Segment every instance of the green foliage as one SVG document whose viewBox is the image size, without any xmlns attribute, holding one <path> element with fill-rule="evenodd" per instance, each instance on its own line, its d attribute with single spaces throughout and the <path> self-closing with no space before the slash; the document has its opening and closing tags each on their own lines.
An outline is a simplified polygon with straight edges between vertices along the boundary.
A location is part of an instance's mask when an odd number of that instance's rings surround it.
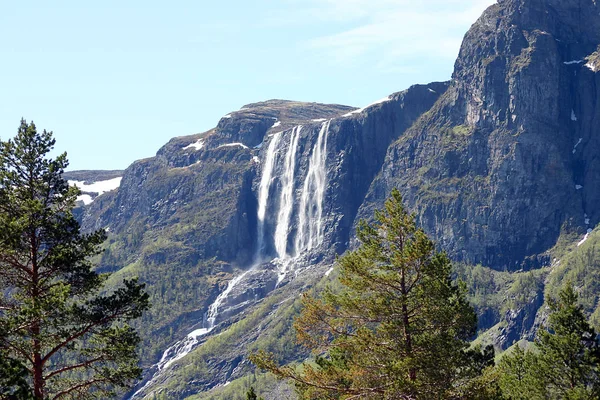
<svg viewBox="0 0 600 400">
<path fill-rule="evenodd" d="M 482 354 L 480 349 L 468 351 L 468 340 L 475 332 L 476 318 L 473 309 L 465 300 L 465 288 L 452 282 L 451 275 L 452 267 L 446 255 L 435 251 L 434 246 L 421 229 L 416 229 L 414 217 L 405 211 L 398 191 L 394 190 L 383 211 L 377 211 L 374 224 L 360 223 L 357 234 L 362 246 L 338 260 L 341 291 L 325 290 L 321 299 L 304 295 L 304 308 L 295 325 L 299 342 L 313 351 L 316 357 L 314 363 L 306 362 L 300 368 L 280 367 L 274 355 L 262 351 L 250 358 L 259 367 L 295 381 L 302 399 L 326 399 L 363 398 L 381 399 L 410 397 L 417 399 L 444 398 L 463 395 L 472 382 L 493 361 L 493 350 L 489 348 Z"/>
<path fill-rule="evenodd" d="M 589 324 L 581 306 L 577 305 L 577 296 L 572 286 L 568 284 L 559 294 L 559 298 L 548 300 L 550 311 L 548 326 L 539 330 L 533 351 L 524 351 L 518 348 L 502 359 L 499 368 L 501 374 L 500 385 L 505 395 L 513 399 L 597 399 L 600 395 L 600 344 L 596 333 Z"/>
<path fill-rule="evenodd" d="M 242 396 L 251 384 L 262 393 L 266 393 L 266 387 L 274 387 L 273 380 L 259 376 L 259 381 L 248 381 L 247 378 L 252 378 L 254 368 L 244 360 L 247 354 L 260 348 L 265 348 L 277 354 L 279 360 L 287 362 L 309 355 L 295 344 L 292 326 L 293 318 L 298 314 L 301 302 L 297 295 L 289 299 L 289 292 L 275 293 L 265 299 L 242 319 L 217 334 L 207 337 L 206 341 L 196 348 L 184 358 L 176 362 L 176 366 L 171 369 L 169 380 L 161 385 L 159 391 L 168 399 L 181 397 L 186 393 L 200 392 L 204 389 L 202 383 L 215 380 L 215 365 L 237 359 L 244 361 L 239 364 L 237 374 L 249 374 L 241 380 L 235 381 L 225 387 L 215 388 L 217 394 L 201 393 L 191 397 L 195 399 L 246 399 Z"/>
<path fill-rule="evenodd" d="M 117 390 L 130 387 L 141 374 L 136 351 L 139 340 L 137 333 L 128 325 L 128 321 L 139 318 L 148 307 L 148 297 L 135 279 L 126 280 L 108 291 L 103 287 L 107 276 L 96 273 L 90 258 L 100 253 L 100 246 L 106 237 L 104 231 L 82 234 L 72 212 L 79 190 L 69 187 L 62 174 L 67 164 L 66 155 L 62 154 L 53 159 L 46 158 L 56 142 L 49 132 L 38 133 L 34 125 L 22 121 L 16 137 L 0 144 L 0 294 L 0 342 L 10 358 L 24 366 L 36 399 L 77 398 L 105 398 L 113 396 Z"/>
<path fill-rule="evenodd" d="M 116 271 L 106 282 L 107 287 L 115 287 L 122 279 L 137 276 L 146 286 L 153 308 L 132 325 L 140 330 L 142 339 L 141 358 L 144 366 L 150 366 L 158 361 L 164 349 L 186 334 L 191 325 L 201 319 L 208 306 L 222 289 L 222 285 L 238 273 L 237 265 L 244 265 L 247 254 L 241 248 L 249 248 L 252 240 L 243 227 L 245 215 L 240 215 L 242 191 L 249 182 L 249 172 L 255 167 L 247 150 L 231 147 L 226 154 L 221 150 L 203 152 L 202 161 L 185 168 L 171 168 L 161 157 L 138 161 L 131 168 L 145 171 L 144 179 L 136 187 L 143 200 L 124 207 L 132 213 L 117 219 L 113 213 L 115 209 L 120 209 L 119 196 L 102 195 L 104 203 L 97 202 L 85 211 L 94 213 L 90 218 L 110 222 L 111 231 L 106 244 L 106 251 L 99 262 L 99 271 Z M 247 242 L 242 243 L 245 234 Z M 145 208 L 146 203 L 153 206 Z M 182 146 L 177 146 L 178 153 Z"/>
<path fill-rule="evenodd" d="M 591 323 L 600 328 L 600 233 L 596 230 L 591 233 L 586 241 L 579 246 L 573 246 L 570 252 L 564 253 L 561 258 L 557 260 L 552 272 L 549 276 L 546 292 L 546 297 L 557 297 L 561 287 L 570 282 L 576 286 L 580 304 L 582 305 L 585 312 L 592 315 Z M 575 244 L 581 239 L 576 237 Z"/>
<path fill-rule="evenodd" d="M 262 397 L 260 398 L 259 399 L 254 389 L 255 388 L 251 386 L 249 390 L 247 391 L 246 395 L 246 399 L 249 400 L 264 400 Z"/>
<path fill-rule="evenodd" d="M 24 365 L 17 360 L 9 358 L 6 351 L 0 351 L 0 400 L 30 400 L 34 399 L 30 386 L 26 379 L 27 371 Z"/>
</svg>

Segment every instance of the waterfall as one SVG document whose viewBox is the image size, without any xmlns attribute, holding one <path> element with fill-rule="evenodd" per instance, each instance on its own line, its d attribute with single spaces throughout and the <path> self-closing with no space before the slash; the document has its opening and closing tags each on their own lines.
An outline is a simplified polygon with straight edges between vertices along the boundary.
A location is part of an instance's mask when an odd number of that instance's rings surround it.
<svg viewBox="0 0 600 400">
<path fill-rule="evenodd" d="M 284 157 L 276 157 L 285 132 L 274 133 L 267 149 L 258 192 L 257 227 L 257 247 L 254 262 L 249 269 L 229 281 L 227 287 L 208 308 L 202 328 L 192 331 L 184 338 L 165 350 L 159 362 L 155 365 L 156 371 L 150 380 L 129 398 L 136 398 L 144 389 L 152 385 L 160 374 L 175 362 L 189 354 L 198 344 L 201 337 L 207 335 L 215 328 L 219 310 L 233 290 L 244 278 L 249 273 L 260 265 L 265 252 L 265 242 L 267 213 L 269 209 L 270 192 L 272 184 L 275 179 L 274 173 L 280 171 L 280 189 L 275 230 L 273 238 L 278 259 L 274 260 L 278 270 L 278 286 L 295 264 L 297 255 L 312 249 L 323 240 L 323 202 L 327 182 L 326 169 L 328 135 L 331 119 L 321 125 L 316 142 L 312 147 L 305 177 L 303 182 L 298 206 L 295 195 L 296 171 L 296 156 L 302 126 L 297 126 L 291 130 L 289 142 Z M 288 244 L 290 237 L 290 226 L 295 203 L 298 210 L 296 235 L 292 251 L 288 253 Z M 283 161 L 283 168 L 277 168 Z"/>
<path fill-rule="evenodd" d="M 234 288 L 252 269 L 250 269 L 232 279 L 228 284 L 226 289 L 218 295 L 216 299 L 209 307 L 206 315 L 206 319 L 203 327 L 189 333 L 186 338 L 178 342 L 174 345 L 165 350 L 161 359 L 157 365 L 158 371 L 168 368 L 171 364 L 187 355 L 196 345 L 200 341 L 197 339 L 209 333 L 214 329 L 217 316 L 218 316 L 219 308 L 224 302 Z"/>
<path fill-rule="evenodd" d="M 316 144 L 313 147 L 308 170 L 303 187 L 298 218 L 298 227 L 295 245 L 295 249 L 298 254 L 306 250 L 310 250 L 322 241 L 323 233 L 322 213 L 323 209 L 323 202 L 326 185 L 326 177 L 327 139 L 331 120 L 323 123 L 319 132 Z"/>
<path fill-rule="evenodd" d="M 298 141 L 302 127 L 301 125 L 292 129 L 289 146 L 285 158 L 284 170 L 281 179 L 281 191 L 278 216 L 274 239 L 277 253 L 280 259 L 286 258 L 288 254 L 287 249 L 290 221 L 292 211 L 294 203 L 294 195 L 296 156 Z"/>
<path fill-rule="evenodd" d="M 255 259 L 255 263 L 259 262 L 263 254 L 265 245 L 264 242 L 264 235 L 265 219 L 271 184 L 273 180 L 273 173 L 277 148 L 281 139 L 283 132 L 278 132 L 273 137 L 268 147 L 260 183 L 258 200 L 257 223 L 257 247 Z"/>
</svg>

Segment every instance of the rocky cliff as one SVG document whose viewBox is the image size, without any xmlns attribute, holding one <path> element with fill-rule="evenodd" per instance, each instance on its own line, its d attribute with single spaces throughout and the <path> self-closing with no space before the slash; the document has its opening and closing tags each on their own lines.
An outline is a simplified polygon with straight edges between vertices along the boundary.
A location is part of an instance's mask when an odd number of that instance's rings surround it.
<svg viewBox="0 0 600 400">
<path fill-rule="evenodd" d="M 579 271 L 582 239 L 594 237 L 592 230 L 600 219 L 600 161 L 596 156 L 600 151 L 600 7 L 594 0 L 504 0 L 487 9 L 466 35 L 450 82 L 414 86 L 363 108 L 275 100 L 251 104 L 222 118 L 215 129 L 201 134 L 171 139 L 153 158 L 137 161 L 124 171 L 118 189 L 101 194 L 80 209 L 84 229 L 108 228 L 107 250 L 100 261 L 100 269 L 115 272 L 113 279 L 135 275 L 147 283 L 154 307 L 139 324 L 144 330 L 143 360 L 148 372 L 133 397 L 184 398 L 206 392 L 253 372 L 244 355 L 260 346 L 277 352 L 285 362 L 305 356 L 291 342 L 290 323 L 298 307 L 298 294 L 329 279 L 334 256 L 353 246 L 353 230 L 359 218 L 370 218 L 395 186 L 399 188 L 422 226 L 461 265 L 458 273 L 468 282 L 485 334 L 480 337 L 504 349 L 521 338 L 530 338 L 542 317 L 543 296 L 567 276 L 586 279 Z M 589 313 L 596 312 L 597 296 L 590 288 L 586 293 Z M 585 260 L 587 271 L 596 270 L 595 252 Z"/>
<path fill-rule="evenodd" d="M 510 270 L 539 267 L 549 263 L 544 253 L 555 244 L 563 226 L 583 232 L 598 223 L 600 216 L 597 206 L 600 197 L 598 165 L 600 107 L 598 103 L 600 77 L 588 60 L 600 43 L 600 8 L 594 1 L 505 0 L 489 8 L 466 35 L 458 58 L 450 87 L 431 111 L 425 115 L 389 149 L 385 165 L 371 189 L 368 202 L 379 203 L 392 187 L 400 187 L 422 224 L 455 259 Z"/>
</svg>

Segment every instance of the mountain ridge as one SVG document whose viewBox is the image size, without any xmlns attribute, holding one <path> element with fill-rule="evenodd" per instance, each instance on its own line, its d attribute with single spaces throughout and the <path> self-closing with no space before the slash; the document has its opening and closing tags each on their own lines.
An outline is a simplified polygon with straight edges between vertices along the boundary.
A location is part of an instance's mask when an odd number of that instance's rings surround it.
<svg viewBox="0 0 600 400">
<path fill-rule="evenodd" d="M 600 7 L 591 0 L 504 0 L 488 8 L 465 35 L 451 81 L 412 86 L 364 108 L 278 100 L 252 103 L 223 117 L 211 131 L 172 139 L 151 158 L 135 162 L 124 171 L 119 190 L 105 193 L 80 210 L 83 229 L 109 228 L 109 240 L 99 268 L 116 272 L 114 279 L 137 275 L 148 285 L 155 307 L 139 324 L 146 329 L 142 357 L 148 372 L 134 399 L 161 394 L 182 399 L 254 374 L 244 355 L 260 346 L 277 352 L 286 363 L 307 356 L 292 344 L 291 321 L 299 306 L 296 300 L 301 292 L 330 283 L 333 258 L 355 245 L 353 232 L 359 218 L 369 218 L 396 186 L 419 223 L 458 264 L 458 274 L 468 282 L 480 319 L 481 340 L 491 342 L 501 351 L 520 339 L 531 339 L 543 316 L 544 297 L 569 275 L 583 281 L 600 263 L 592 251 L 584 274 L 579 260 L 597 240 L 594 228 L 600 220 L 600 162 L 595 156 L 600 150 L 600 75 L 596 66 L 600 61 Z M 598 297 L 589 284 L 584 295 L 589 314 L 598 315 Z M 175 346 L 186 349 L 186 354 L 161 370 L 160 360 L 174 356 Z"/>
</svg>

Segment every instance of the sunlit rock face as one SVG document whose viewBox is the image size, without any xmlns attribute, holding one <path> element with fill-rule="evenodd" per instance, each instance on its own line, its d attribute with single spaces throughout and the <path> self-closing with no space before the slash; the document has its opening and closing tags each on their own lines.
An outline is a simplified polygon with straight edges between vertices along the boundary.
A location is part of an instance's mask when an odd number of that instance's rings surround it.
<svg viewBox="0 0 600 400">
<path fill-rule="evenodd" d="M 455 68 L 451 85 L 435 106 L 389 149 L 385 166 L 373 185 L 367 203 L 379 204 L 392 187 L 399 187 L 423 226 L 454 259 L 510 270 L 540 266 L 549 262 L 543 253 L 555 244 L 563 226 L 584 231 L 599 221 L 600 165 L 596 155 L 600 149 L 599 107 L 600 75 L 589 64 L 600 43 L 600 8 L 594 1 L 506 0 L 489 8 L 466 34 Z"/>
</svg>

